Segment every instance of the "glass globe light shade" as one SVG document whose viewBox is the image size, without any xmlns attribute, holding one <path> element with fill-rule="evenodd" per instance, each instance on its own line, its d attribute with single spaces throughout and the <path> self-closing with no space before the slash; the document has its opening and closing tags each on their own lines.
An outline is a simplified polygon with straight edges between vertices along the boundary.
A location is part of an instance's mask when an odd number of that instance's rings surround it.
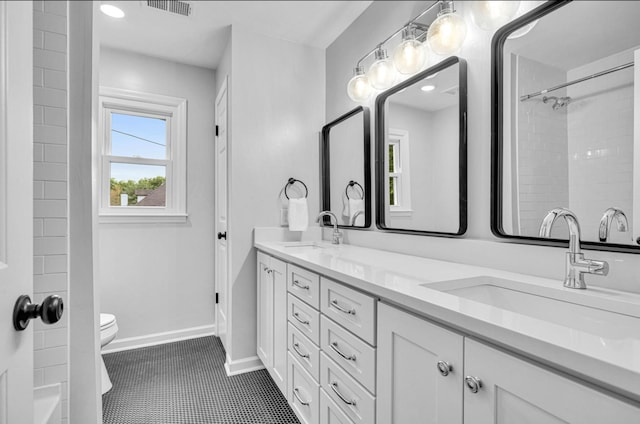
<svg viewBox="0 0 640 424">
<path fill-rule="evenodd" d="M 471 4 L 471 12 L 474 23 L 480 28 L 486 30 L 494 30 L 502 26 L 510 21 L 519 9 L 520 1 L 473 1 Z"/>
<path fill-rule="evenodd" d="M 438 17 L 428 29 L 427 40 L 432 51 L 440 55 L 448 55 L 460 49 L 466 37 L 466 25 L 462 17 L 452 12 L 443 11 L 439 13 Z"/>
<path fill-rule="evenodd" d="M 358 102 L 363 102 L 367 100 L 370 96 L 372 92 L 372 88 L 369 82 L 368 78 L 364 73 L 363 67 L 357 67 L 354 71 L 354 75 L 348 83 L 347 90 L 349 96 L 353 101 Z"/>
<path fill-rule="evenodd" d="M 422 44 L 416 39 L 412 29 L 406 29 L 403 35 L 403 40 L 395 49 L 393 57 L 393 62 L 396 69 L 399 73 L 407 75 L 416 73 L 422 69 L 426 59 L 426 54 Z"/>
<path fill-rule="evenodd" d="M 376 60 L 369 69 L 367 76 L 372 87 L 376 89 L 383 90 L 392 86 L 395 82 L 397 74 L 393 64 L 388 58 L 385 50 L 380 48 L 376 52 L 375 56 Z"/>
</svg>

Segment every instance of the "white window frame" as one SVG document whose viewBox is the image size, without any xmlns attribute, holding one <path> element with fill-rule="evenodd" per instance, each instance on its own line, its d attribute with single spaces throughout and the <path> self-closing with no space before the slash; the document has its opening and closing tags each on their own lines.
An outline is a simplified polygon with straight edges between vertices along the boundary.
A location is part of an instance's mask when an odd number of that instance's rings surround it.
<svg viewBox="0 0 640 424">
<path fill-rule="evenodd" d="M 395 176 L 396 180 L 396 185 L 394 191 L 397 200 L 396 205 L 390 205 L 390 198 L 388 202 L 389 206 L 389 212 L 391 216 L 411 216 L 412 212 L 411 205 L 410 159 L 410 150 L 409 135 L 408 131 L 399 129 L 389 129 L 388 136 L 388 146 L 395 146 L 394 147 L 394 157 L 395 163 L 394 168 L 395 172 L 391 173 L 387 170 L 387 180 Z M 388 147 L 386 153 L 388 157 Z M 387 164 L 389 159 L 387 156 Z M 390 195 L 387 190 L 388 196 Z"/>
<path fill-rule="evenodd" d="M 98 170 L 99 223 L 155 223 L 162 222 L 177 223 L 186 222 L 187 217 L 186 206 L 186 153 L 187 131 L 187 100 L 179 98 L 106 87 L 100 87 L 99 105 Z M 111 163 L 119 163 L 166 166 L 166 203 L 164 207 L 110 206 L 110 177 Z M 166 159 L 112 156 L 111 151 L 111 113 L 118 113 L 165 118 L 167 123 L 167 154 Z"/>
</svg>

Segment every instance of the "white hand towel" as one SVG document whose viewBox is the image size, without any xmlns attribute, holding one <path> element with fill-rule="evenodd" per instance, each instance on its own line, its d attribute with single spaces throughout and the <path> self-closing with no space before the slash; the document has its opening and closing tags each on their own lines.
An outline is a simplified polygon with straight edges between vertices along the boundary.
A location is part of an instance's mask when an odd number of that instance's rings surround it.
<svg viewBox="0 0 640 424">
<path fill-rule="evenodd" d="M 342 198 L 343 208 L 342 215 L 350 221 L 351 215 L 349 207 L 349 199 L 343 193 Z"/>
<path fill-rule="evenodd" d="M 307 230 L 308 226 L 308 213 L 307 198 L 290 198 L 289 200 L 288 215 L 289 231 L 303 231 Z"/>
<path fill-rule="evenodd" d="M 364 207 L 364 199 L 349 199 L 349 210 L 351 214 L 350 221 L 353 221 L 353 217 L 360 211 L 353 224 L 355 226 L 364 226 L 365 222 Z"/>
</svg>

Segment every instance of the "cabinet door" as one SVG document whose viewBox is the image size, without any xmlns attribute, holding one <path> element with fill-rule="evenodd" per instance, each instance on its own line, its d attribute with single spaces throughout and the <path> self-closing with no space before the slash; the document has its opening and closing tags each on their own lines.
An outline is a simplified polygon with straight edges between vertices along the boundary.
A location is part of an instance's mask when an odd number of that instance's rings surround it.
<svg viewBox="0 0 640 424">
<path fill-rule="evenodd" d="M 451 424 L 462 423 L 463 369 L 463 337 L 410 314 L 379 302 L 378 309 L 377 405 L 376 419 L 377 423 L 412 424 L 416 423 Z M 440 360 L 444 370 L 441 374 L 438 364 Z M 448 364 L 451 368 L 448 373 L 444 363 Z"/>
<path fill-rule="evenodd" d="M 464 408 L 465 424 L 513 423 L 524 424 L 597 423 L 640 423 L 640 408 L 588 387 L 528 362 L 469 339 L 465 339 L 465 372 L 469 376 L 478 378 L 482 384 L 476 394 L 467 387 L 464 394 Z"/>
<path fill-rule="evenodd" d="M 258 251 L 257 260 L 257 353 L 264 365 L 268 370 L 272 368 L 273 364 L 273 283 L 272 271 L 270 267 L 271 257 Z"/>
<path fill-rule="evenodd" d="M 287 377 L 286 379 L 287 365 L 287 295 L 286 272 L 286 264 L 278 259 L 271 258 L 271 265 L 273 281 L 273 322 L 272 326 L 273 340 L 273 368 L 272 377 L 283 394 L 286 392 Z"/>
</svg>

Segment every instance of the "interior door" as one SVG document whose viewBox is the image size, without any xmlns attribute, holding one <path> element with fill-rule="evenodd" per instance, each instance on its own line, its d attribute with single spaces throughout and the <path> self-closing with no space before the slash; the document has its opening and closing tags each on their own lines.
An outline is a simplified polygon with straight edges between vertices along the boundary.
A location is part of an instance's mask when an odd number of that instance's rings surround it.
<svg viewBox="0 0 640 424">
<path fill-rule="evenodd" d="M 33 131 L 32 46 L 32 2 L 4 2 L 0 3 L 0 319 L 0 424 L 33 424 L 33 324 L 20 333 L 14 329 L 11 317 L 16 299 L 23 294 L 32 295 L 33 232 L 33 192 L 32 137 Z"/>
<path fill-rule="evenodd" d="M 226 350 L 227 350 L 228 284 L 228 267 L 229 255 L 227 235 L 228 222 L 227 181 L 228 142 L 227 137 L 227 79 L 226 76 L 216 100 L 216 123 L 217 127 L 216 148 L 216 158 L 215 162 L 216 170 L 216 226 L 217 239 L 216 246 L 216 280 L 215 284 L 217 293 L 216 324 L 217 334 Z"/>
</svg>

